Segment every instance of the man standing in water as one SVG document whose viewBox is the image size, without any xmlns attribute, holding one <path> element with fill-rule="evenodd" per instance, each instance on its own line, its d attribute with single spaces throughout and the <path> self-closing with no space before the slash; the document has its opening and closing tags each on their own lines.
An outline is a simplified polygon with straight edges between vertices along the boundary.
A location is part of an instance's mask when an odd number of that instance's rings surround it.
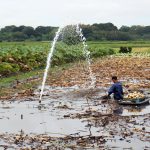
<svg viewBox="0 0 150 150">
<path fill-rule="evenodd" d="M 114 84 L 111 86 L 108 92 L 108 94 L 109 98 L 111 94 L 114 94 L 114 99 L 117 100 L 122 100 L 123 98 L 123 91 L 122 84 L 118 81 L 117 76 L 112 76 L 112 80 Z"/>
</svg>

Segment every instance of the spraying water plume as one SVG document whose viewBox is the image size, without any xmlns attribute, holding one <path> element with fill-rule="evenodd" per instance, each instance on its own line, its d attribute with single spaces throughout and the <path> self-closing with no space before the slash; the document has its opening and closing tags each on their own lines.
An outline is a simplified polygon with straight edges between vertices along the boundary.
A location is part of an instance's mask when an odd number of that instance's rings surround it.
<svg viewBox="0 0 150 150">
<path fill-rule="evenodd" d="M 96 79 L 93 73 L 91 68 L 91 64 L 90 51 L 87 50 L 86 38 L 84 36 L 82 32 L 82 29 L 78 26 L 80 25 L 76 25 L 75 27 L 75 31 L 78 36 L 79 39 L 74 42 L 78 42 L 78 40 L 83 44 L 83 54 L 85 55 L 86 59 L 86 60 L 88 63 L 88 68 L 91 81 L 91 83 L 90 87 L 92 88 L 96 87 L 95 86 Z M 56 33 L 56 34 L 52 43 L 52 46 L 48 55 L 47 60 L 45 71 L 44 73 L 42 85 L 40 94 L 40 98 L 39 103 L 41 103 L 41 101 L 45 85 L 45 84 L 47 77 L 48 71 L 51 65 L 51 61 L 54 53 L 56 42 L 57 42 L 62 31 L 65 31 L 64 28 L 59 28 L 57 32 Z"/>
<path fill-rule="evenodd" d="M 93 73 L 91 68 L 91 64 L 90 51 L 88 51 L 87 47 L 88 45 L 86 43 L 86 39 L 83 34 L 82 31 L 82 30 L 77 23 L 76 30 L 76 31 L 80 37 L 81 41 L 83 44 L 83 52 L 86 58 L 87 64 L 88 62 L 88 67 L 89 73 L 91 80 L 91 86 L 90 84 L 91 88 L 94 88 L 95 86 L 96 79 Z"/>
<path fill-rule="evenodd" d="M 59 37 L 60 31 L 61 33 L 61 29 L 60 27 L 56 33 L 55 37 L 53 41 L 52 46 L 48 55 L 47 59 L 47 63 L 44 74 L 43 79 L 41 90 L 40 95 L 40 101 L 38 102 L 41 102 L 42 97 L 45 84 L 47 77 L 48 71 L 51 65 L 51 59 L 53 55 L 56 43 Z"/>
</svg>

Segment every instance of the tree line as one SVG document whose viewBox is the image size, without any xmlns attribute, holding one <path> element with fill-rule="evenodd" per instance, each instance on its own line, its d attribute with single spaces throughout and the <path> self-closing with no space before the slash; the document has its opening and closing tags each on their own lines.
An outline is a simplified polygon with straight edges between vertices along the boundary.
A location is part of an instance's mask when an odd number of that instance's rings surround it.
<svg viewBox="0 0 150 150">
<path fill-rule="evenodd" d="M 135 25 L 130 27 L 128 26 L 123 26 L 120 28 L 116 28 L 118 27 L 111 23 L 102 23 L 98 24 L 97 23 L 90 25 L 86 25 L 82 24 L 80 25 L 87 40 L 92 41 L 106 41 L 104 40 L 113 41 L 113 40 L 120 41 L 139 40 L 149 40 L 150 38 L 150 26 L 145 26 Z M 34 28 L 30 26 L 23 26 L 25 25 L 19 26 L 12 25 L 10 26 L 4 26 L 6 27 L 0 29 L 0 42 L 5 41 L 45 41 L 52 40 L 54 36 L 56 31 L 57 31 L 58 27 L 46 26 L 39 26 L 35 28 Z"/>
</svg>

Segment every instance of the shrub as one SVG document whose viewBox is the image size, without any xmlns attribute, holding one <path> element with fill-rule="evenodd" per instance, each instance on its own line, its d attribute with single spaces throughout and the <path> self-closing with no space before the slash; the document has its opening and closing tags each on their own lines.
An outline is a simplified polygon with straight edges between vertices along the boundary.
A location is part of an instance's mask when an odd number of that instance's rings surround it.
<svg viewBox="0 0 150 150">
<path fill-rule="evenodd" d="M 132 47 L 120 47 L 119 53 L 131 53 L 132 51 Z"/>
<path fill-rule="evenodd" d="M 95 57 L 95 58 L 104 56 L 109 55 L 111 55 L 115 53 L 113 49 L 109 48 L 95 48 L 89 51 L 91 51 L 91 57 Z"/>
</svg>

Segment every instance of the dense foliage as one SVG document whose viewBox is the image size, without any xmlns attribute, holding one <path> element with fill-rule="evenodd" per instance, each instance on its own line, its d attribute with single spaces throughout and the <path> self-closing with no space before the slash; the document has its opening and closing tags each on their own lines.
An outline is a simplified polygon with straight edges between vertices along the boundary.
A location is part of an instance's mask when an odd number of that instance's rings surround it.
<svg viewBox="0 0 150 150">
<path fill-rule="evenodd" d="M 7 26 L 1 29 L 0 32 L 0 41 L 23 41 L 27 40 L 32 41 L 41 41 L 52 40 L 57 29 L 56 27 L 48 27 L 38 26 L 38 27 L 34 29 L 33 27 L 27 26 L 22 26 L 16 27 L 18 26 L 10 25 L 12 26 Z"/>
<path fill-rule="evenodd" d="M 1 44 L 0 42 L 0 76 L 5 76 L 18 73 L 19 72 L 24 72 L 33 70 L 45 67 L 46 63 L 47 55 L 50 47 L 48 43 L 46 42 L 26 42 L 10 43 L 12 42 L 6 43 L 2 42 Z M 78 45 L 68 45 L 64 43 L 60 42 L 58 42 L 56 46 L 55 52 L 52 61 L 52 65 L 59 65 L 76 61 L 83 60 L 85 59 L 85 56 L 84 56 L 82 51 L 83 47 L 83 45 L 79 43 Z M 114 54 L 114 50 L 109 48 L 101 48 L 103 47 L 96 48 L 94 44 L 89 47 L 89 49 L 91 52 L 92 57 L 98 57 L 107 55 Z"/>
<path fill-rule="evenodd" d="M 96 41 L 94 40 L 100 41 L 109 40 L 111 41 L 116 40 L 120 41 L 137 40 L 149 40 L 150 38 L 150 26 L 138 26 L 140 25 L 128 27 L 129 26 L 122 26 L 121 28 L 117 28 L 116 26 L 111 23 L 105 23 L 103 24 L 83 25 L 84 24 L 80 25 L 82 27 L 83 31 L 84 34 L 87 39 L 87 40 Z M 22 26 L 16 27 L 18 26 L 10 25 L 12 26 L 7 26 L 3 28 L 1 28 L 0 33 L 0 41 L 43 41 L 52 40 L 57 29 L 57 27 L 46 26 L 39 26 L 35 28 L 28 26 Z"/>
</svg>

